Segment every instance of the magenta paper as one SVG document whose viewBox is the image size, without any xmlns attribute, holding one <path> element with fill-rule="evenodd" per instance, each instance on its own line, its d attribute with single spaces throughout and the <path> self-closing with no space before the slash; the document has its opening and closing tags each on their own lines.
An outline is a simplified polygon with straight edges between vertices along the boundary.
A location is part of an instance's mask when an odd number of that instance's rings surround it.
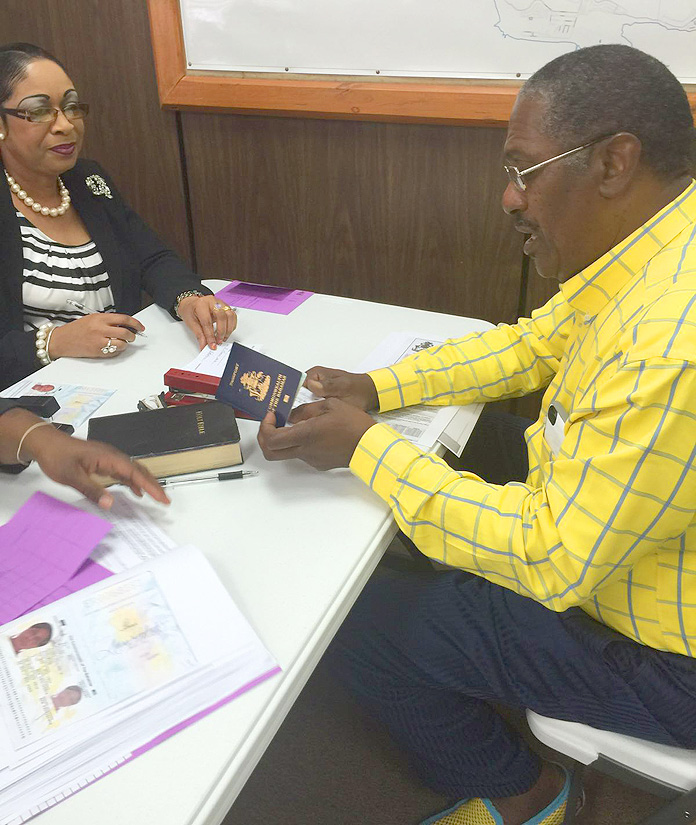
<svg viewBox="0 0 696 825">
<path fill-rule="evenodd" d="M 111 529 L 111 523 L 37 491 L 30 497 L 9 522 L 0 527 L 0 624 L 8 622 L 22 615 L 50 594 L 64 586 L 82 566 L 94 548 Z"/>
<path fill-rule="evenodd" d="M 231 282 L 214 295 L 235 308 L 246 308 L 279 314 L 287 315 L 314 294 L 310 291 L 289 289 L 270 285 L 257 284 L 236 280 Z"/>
</svg>

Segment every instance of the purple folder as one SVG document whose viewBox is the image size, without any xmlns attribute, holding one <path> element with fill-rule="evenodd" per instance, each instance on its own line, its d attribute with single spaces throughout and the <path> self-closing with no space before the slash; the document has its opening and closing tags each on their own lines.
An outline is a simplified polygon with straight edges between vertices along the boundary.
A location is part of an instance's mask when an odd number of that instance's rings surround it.
<svg viewBox="0 0 696 825">
<path fill-rule="evenodd" d="M 231 282 L 215 294 L 216 297 L 237 308 L 246 308 L 279 314 L 287 315 L 314 294 L 310 291 L 290 289 L 271 285 L 257 284 L 236 280 Z"/>
</svg>

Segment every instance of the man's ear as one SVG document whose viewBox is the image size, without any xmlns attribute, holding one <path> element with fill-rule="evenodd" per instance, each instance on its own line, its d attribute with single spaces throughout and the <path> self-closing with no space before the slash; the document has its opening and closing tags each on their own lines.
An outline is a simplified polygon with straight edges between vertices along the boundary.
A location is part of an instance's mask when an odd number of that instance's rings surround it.
<svg viewBox="0 0 696 825">
<path fill-rule="evenodd" d="M 602 176 L 600 182 L 600 194 L 607 198 L 613 198 L 623 194 L 634 180 L 638 169 L 642 150 L 642 144 L 638 137 L 628 132 L 622 132 L 615 135 L 604 143 L 601 148 Z"/>
</svg>

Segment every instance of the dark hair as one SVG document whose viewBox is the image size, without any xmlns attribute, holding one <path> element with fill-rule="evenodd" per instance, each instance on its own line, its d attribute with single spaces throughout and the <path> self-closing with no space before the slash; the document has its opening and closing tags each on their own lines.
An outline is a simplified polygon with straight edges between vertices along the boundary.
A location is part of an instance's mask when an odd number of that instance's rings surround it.
<svg viewBox="0 0 696 825">
<path fill-rule="evenodd" d="M 49 642 L 52 636 L 53 630 L 51 624 L 47 622 L 38 622 L 30 627 L 43 630 L 47 632 L 47 637 L 44 642 L 39 642 L 37 646 L 43 646 Z"/>
<path fill-rule="evenodd" d="M 628 132 L 638 137 L 642 144 L 641 162 L 659 176 L 669 178 L 691 172 L 694 161 L 695 130 L 688 99 L 682 85 L 666 66 L 655 58 L 633 47 L 617 44 L 587 47 L 558 57 L 533 74 L 523 87 L 521 96 L 538 96 L 548 105 L 540 129 L 572 148 L 601 135 L 616 132 Z"/>
<path fill-rule="evenodd" d="M 0 46 L 0 104 L 4 103 L 12 94 L 17 83 L 25 77 L 28 65 L 38 59 L 45 59 L 54 62 L 65 71 L 65 66 L 53 55 L 39 46 L 22 42 L 16 42 Z"/>
</svg>

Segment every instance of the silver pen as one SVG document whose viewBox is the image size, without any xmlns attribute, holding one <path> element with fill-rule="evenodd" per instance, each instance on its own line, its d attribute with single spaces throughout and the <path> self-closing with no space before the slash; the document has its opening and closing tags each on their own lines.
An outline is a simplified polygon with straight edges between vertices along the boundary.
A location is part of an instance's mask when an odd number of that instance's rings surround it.
<svg viewBox="0 0 696 825">
<path fill-rule="evenodd" d="M 72 306 L 88 315 L 91 314 L 99 314 L 101 310 L 95 310 L 89 308 L 83 304 L 72 299 L 66 299 L 66 303 L 70 304 Z M 143 337 L 147 337 L 144 332 L 136 330 L 130 327 L 125 327 L 137 335 Z"/>
<path fill-rule="evenodd" d="M 193 478 L 171 479 L 159 479 L 160 486 L 172 486 L 211 481 L 223 481 L 239 479 L 259 475 L 258 471 L 253 470 L 251 471 L 239 471 L 225 472 Z"/>
</svg>

